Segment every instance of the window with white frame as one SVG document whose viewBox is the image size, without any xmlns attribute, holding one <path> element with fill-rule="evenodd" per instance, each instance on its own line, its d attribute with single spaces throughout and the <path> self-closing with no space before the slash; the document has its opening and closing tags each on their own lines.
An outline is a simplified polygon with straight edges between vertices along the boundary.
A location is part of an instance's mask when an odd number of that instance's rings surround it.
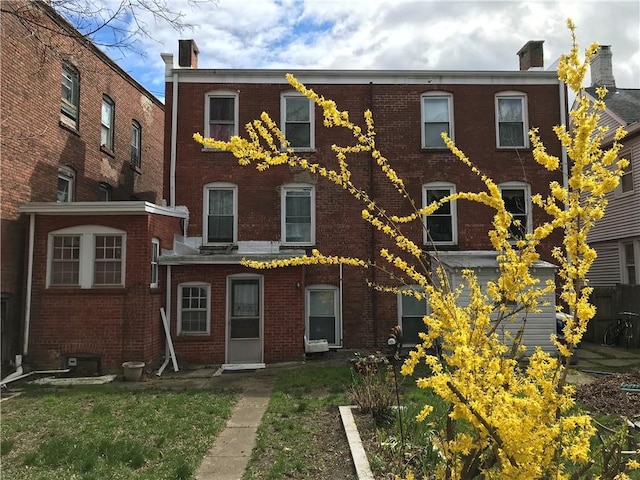
<svg viewBox="0 0 640 480">
<path fill-rule="evenodd" d="M 72 202 L 74 199 L 75 175 L 75 171 L 71 168 L 67 166 L 61 166 L 58 170 L 57 190 L 56 197 L 56 202 Z"/>
<path fill-rule="evenodd" d="M 63 61 L 61 76 L 61 120 L 66 124 L 76 129 L 78 125 L 79 99 L 79 75 L 77 70 L 69 63 Z"/>
<path fill-rule="evenodd" d="M 196 334 L 207 335 L 210 331 L 210 285 L 206 283 L 189 282 L 178 285 L 178 299 L 179 305 L 177 322 L 179 335 L 191 335 Z"/>
<path fill-rule="evenodd" d="M 525 94 L 517 92 L 503 92 L 497 94 L 495 98 L 496 118 L 496 140 L 498 148 L 524 148 L 528 146 L 528 139 L 527 98 Z"/>
<path fill-rule="evenodd" d="M 281 102 L 282 122 L 283 132 L 291 148 L 295 150 L 313 150 L 315 147 L 314 122 L 315 124 L 314 104 L 310 99 L 296 92 L 282 93 Z"/>
<path fill-rule="evenodd" d="M 315 242 L 315 187 L 303 184 L 290 184 L 282 187 L 281 198 L 282 240 L 284 245 L 313 245 Z"/>
<path fill-rule="evenodd" d="M 623 174 L 620 180 L 620 188 L 622 193 L 632 192 L 634 190 L 633 165 L 634 157 L 637 153 L 637 150 L 632 149 L 630 152 L 622 153 L 621 152 L 620 157 L 629 159 L 629 165 L 625 169 Z"/>
<path fill-rule="evenodd" d="M 428 313 L 427 299 L 424 297 L 419 300 L 413 295 L 406 293 L 401 293 L 411 291 L 420 292 L 420 286 L 412 286 L 402 288 L 397 297 L 398 305 L 398 325 L 402 328 L 403 342 L 403 346 L 414 346 L 422 341 L 419 337 L 420 332 L 427 333 L 427 328 L 422 318 Z"/>
<path fill-rule="evenodd" d="M 512 215 L 512 222 L 509 228 L 512 239 L 519 239 L 523 238 L 525 234 L 532 232 L 532 214 L 530 188 L 528 184 L 521 182 L 506 182 L 499 185 L 500 191 L 504 201 L 506 210 Z"/>
<path fill-rule="evenodd" d="M 424 218 L 425 226 L 424 243 L 428 244 L 453 245 L 457 244 L 457 213 L 455 201 L 450 201 L 443 204 L 434 212 Z M 447 182 L 431 182 L 423 185 L 423 205 L 427 206 L 444 198 L 455 193 L 456 189 L 454 184 Z"/>
<path fill-rule="evenodd" d="M 217 182 L 205 185 L 204 192 L 204 199 L 203 240 L 205 244 L 223 244 L 228 245 L 237 243 L 237 187 L 229 183 L 219 183 Z"/>
<path fill-rule="evenodd" d="M 150 288 L 157 288 L 159 285 L 159 267 L 160 245 L 160 240 L 157 238 L 152 238 L 151 243 L 151 262 L 150 260 L 151 271 Z"/>
<path fill-rule="evenodd" d="M 623 262 L 623 283 L 635 285 L 638 279 L 637 272 L 637 263 L 636 259 L 637 257 L 636 253 L 638 248 L 638 242 L 626 242 L 622 244 Z"/>
<path fill-rule="evenodd" d="M 131 165 L 134 167 L 141 168 L 141 136 L 142 130 L 140 124 L 135 120 L 133 119 L 131 129 Z"/>
<path fill-rule="evenodd" d="M 114 102 L 107 96 L 103 94 L 101 114 L 101 145 L 112 151 L 114 150 L 114 131 L 115 109 Z"/>
<path fill-rule="evenodd" d="M 205 137 L 208 137 L 223 141 L 228 141 L 233 136 L 238 134 L 238 109 L 239 97 L 237 93 L 225 91 L 208 92 L 205 96 Z"/>
<path fill-rule="evenodd" d="M 47 283 L 48 287 L 61 286 L 79 287 L 84 289 L 98 287 L 123 287 L 125 282 L 125 257 L 126 233 L 120 230 L 109 227 L 89 225 L 72 227 L 49 233 L 48 246 L 48 266 Z"/>
<path fill-rule="evenodd" d="M 444 131 L 452 140 L 454 139 L 453 128 L 453 99 L 452 95 L 444 92 L 428 92 L 421 95 L 421 104 L 423 128 L 422 131 L 422 148 L 447 148 L 440 134 Z"/>
<path fill-rule="evenodd" d="M 326 339 L 329 345 L 334 346 L 339 346 L 341 341 L 340 334 L 341 329 L 340 325 L 339 304 L 339 291 L 336 286 L 328 285 L 312 285 L 307 287 L 306 292 L 306 317 L 305 326 L 307 338 L 310 340 Z"/>
<path fill-rule="evenodd" d="M 112 199 L 112 186 L 106 183 L 102 182 L 99 185 L 99 197 L 100 201 L 111 201 Z"/>
</svg>

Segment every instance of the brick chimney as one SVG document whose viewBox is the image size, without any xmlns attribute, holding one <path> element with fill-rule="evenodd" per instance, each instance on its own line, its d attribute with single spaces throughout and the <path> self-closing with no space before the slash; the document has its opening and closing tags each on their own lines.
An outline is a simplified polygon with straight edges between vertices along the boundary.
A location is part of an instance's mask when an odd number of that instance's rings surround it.
<svg viewBox="0 0 640 480">
<path fill-rule="evenodd" d="M 197 68 L 197 62 L 199 50 L 194 40 L 190 39 L 186 40 L 179 40 L 178 64 L 181 67 Z"/>
<path fill-rule="evenodd" d="M 598 86 L 615 87 L 615 81 L 612 68 L 612 52 L 610 46 L 601 45 L 591 61 L 590 67 L 591 73 L 591 86 L 594 87 Z"/>
<path fill-rule="evenodd" d="M 516 53 L 519 57 L 519 70 L 524 71 L 532 69 L 542 69 L 544 65 L 543 45 L 544 41 L 538 40 L 530 40 Z"/>
</svg>

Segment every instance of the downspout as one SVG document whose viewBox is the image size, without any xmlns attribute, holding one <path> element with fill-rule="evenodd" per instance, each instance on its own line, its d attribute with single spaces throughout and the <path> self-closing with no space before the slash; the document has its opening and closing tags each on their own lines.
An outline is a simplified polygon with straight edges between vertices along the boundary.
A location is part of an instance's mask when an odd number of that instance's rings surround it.
<svg viewBox="0 0 640 480">
<path fill-rule="evenodd" d="M 28 250 L 27 282 L 26 286 L 25 303 L 25 316 L 24 325 L 23 348 L 23 354 L 24 356 L 28 355 L 31 308 L 32 293 L 33 271 L 34 248 L 35 236 L 35 213 L 31 213 L 30 216 Z"/>
<path fill-rule="evenodd" d="M 175 207 L 176 205 L 176 159 L 177 127 L 178 90 L 178 74 L 174 69 L 173 76 L 173 93 L 172 104 L 171 127 L 171 137 L 170 166 L 170 207 Z"/>
<path fill-rule="evenodd" d="M 378 297 L 376 289 L 371 289 L 372 317 L 373 339 L 374 347 L 378 347 L 378 316 L 377 299 Z M 369 164 L 369 194 L 371 199 L 374 200 L 374 159 L 371 157 Z M 371 247 L 370 258 L 374 260 L 376 249 L 376 234 L 373 225 L 370 225 L 371 238 L 370 236 Z M 373 82 L 369 82 L 369 109 L 373 114 Z M 377 275 L 376 268 L 372 268 L 372 283 L 375 285 L 377 281 Z"/>
<path fill-rule="evenodd" d="M 566 126 L 567 130 L 570 128 L 569 124 L 567 120 L 567 111 L 566 86 L 564 82 L 560 81 L 559 85 L 560 111 L 560 123 Z M 561 159 L 562 165 L 563 187 L 566 191 L 568 188 L 568 166 L 567 151 L 565 146 L 561 144 Z"/>
<path fill-rule="evenodd" d="M 340 347 L 344 347 L 343 320 L 343 264 L 341 261 L 339 264 L 339 301 L 340 323 Z"/>
</svg>

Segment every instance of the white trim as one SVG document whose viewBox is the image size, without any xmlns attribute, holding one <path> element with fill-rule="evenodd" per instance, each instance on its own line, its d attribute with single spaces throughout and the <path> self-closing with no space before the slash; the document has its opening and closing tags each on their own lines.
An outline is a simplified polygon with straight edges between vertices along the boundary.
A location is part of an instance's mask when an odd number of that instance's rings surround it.
<svg viewBox="0 0 640 480">
<path fill-rule="evenodd" d="M 60 189 L 56 188 L 56 203 L 69 203 L 74 201 L 75 195 L 75 179 L 76 175 L 74 169 L 66 165 L 63 165 L 58 168 L 58 173 L 57 177 L 58 183 L 62 180 L 62 181 L 66 182 L 68 190 L 67 194 L 67 198 L 64 200 L 58 200 L 58 194 L 59 190 Z"/>
<path fill-rule="evenodd" d="M 189 282 L 184 282 L 177 285 L 176 309 L 177 311 L 177 335 L 188 336 L 205 336 L 210 335 L 211 323 L 211 284 L 204 282 L 193 281 Z M 206 308 L 206 331 L 201 332 L 187 331 L 186 332 L 182 330 L 182 300 L 183 288 L 197 287 L 205 289 L 206 293 L 206 299 L 207 303 Z"/>
<path fill-rule="evenodd" d="M 452 227 L 452 241 L 434 241 L 428 236 L 426 227 L 427 223 L 427 215 L 423 216 L 423 223 L 425 227 L 423 230 L 423 243 L 426 245 L 432 243 L 436 245 L 457 245 L 458 241 L 458 232 L 457 225 L 458 221 L 457 214 L 457 203 L 455 200 L 449 202 Z M 427 206 L 427 190 L 441 190 L 448 189 L 450 194 L 456 193 L 456 184 L 449 182 L 438 181 L 434 182 L 428 182 L 422 186 L 422 203 L 423 207 Z"/>
<path fill-rule="evenodd" d="M 47 257 L 46 288 L 78 288 L 82 289 L 121 288 L 125 286 L 126 272 L 126 251 L 127 235 L 125 231 L 109 227 L 97 225 L 81 225 L 48 232 Z M 52 268 L 53 255 L 54 237 L 64 237 L 66 236 L 75 236 L 79 237 L 79 273 L 78 284 L 73 285 L 61 284 L 52 284 Z M 120 261 L 121 269 L 120 274 L 121 278 L 119 284 L 94 284 L 95 260 L 95 239 L 99 236 L 119 236 L 121 239 L 121 256 Z"/>
<path fill-rule="evenodd" d="M 289 183 L 291 184 L 286 184 L 281 187 L 281 239 L 282 245 L 291 246 L 308 246 L 315 245 L 316 221 L 315 185 L 301 183 Z M 286 200 L 288 192 L 309 192 L 310 204 L 310 217 L 310 240 L 306 242 L 287 241 L 286 232 Z"/>
<path fill-rule="evenodd" d="M 231 136 L 238 135 L 239 127 L 239 95 L 237 91 L 225 90 L 212 90 L 204 94 L 205 107 L 204 105 L 204 137 L 211 138 L 210 125 L 210 99 L 215 98 L 233 98 L 234 102 L 234 121 Z M 206 149 L 210 151 L 214 149 Z"/>
<path fill-rule="evenodd" d="M 237 245 L 238 216 L 238 188 L 236 184 L 225 182 L 214 182 L 203 185 L 203 194 L 202 241 L 203 245 Z M 209 201 L 209 191 L 221 190 L 232 191 L 233 197 L 233 223 L 232 242 L 208 242 L 208 223 Z"/>
<path fill-rule="evenodd" d="M 498 184 L 501 194 L 505 189 L 514 190 L 523 190 L 524 194 L 526 220 L 527 224 L 526 233 L 532 233 L 533 229 L 531 192 L 531 188 L 529 184 L 525 182 L 517 181 L 509 181 Z"/>
<path fill-rule="evenodd" d="M 159 271 L 160 241 L 158 238 L 155 237 L 151 239 L 151 277 L 150 288 L 159 288 Z M 153 270 L 154 264 L 156 269 L 155 281 L 154 283 Z M 154 255 L 155 252 L 158 255 Z"/>
<path fill-rule="evenodd" d="M 403 347 L 415 347 L 416 344 L 412 343 L 408 343 L 405 335 L 404 334 L 404 326 L 402 321 L 403 315 L 403 302 L 404 298 L 410 298 L 416 301 L 418 300 L 414 297 L 410 297 L 399 292 L 397 295 L 397 325 L 402 329 L 403 333 Z M 424 290 L 417 285 L 412 285 L 408 286 L 400 287 L 400 290 L 409 290 L 411 289 L 421 291 L 419 290 Z M 423 316 L 429 314 L 429 305 L 426 298 L 424 298 L 420 301 L 425 303 L 425 311 Z M 425 332 L 426 330 L 426 324 L 425 326 Z"/>
<path fill-rule="evenodd" d="M 423 149 L 445 149 L 447 148 L 445 144 L 440 145 L 428 146 L 426 144 L 426 132 L 425 128 L 426 120 L 425 115 L 427 110 L 425 107 L 425 100 L 432 99 L 445 99 L 447 102 L 447 115 L 448 131 L 449 129 L 448 136 L 455 142 L 455 133 L 453 107 L 453 94 L 445 91 L 429 91 L 421 94 L 420 102 L 421 116 L 421 145 Z"/>
<path fill-rule="evenodd" d="M 286 103 L 288 99 L 305 99 L 308 101 L 309 111 L 309 118 L 308 122 L 295 122 L 302 124 L 309 124 L 310 131 L 309 146 L 303 147 L 290 146 L 297 152 L 304 152 L 315 151 L 315 103 L 295 90 L 283 92 L 281 94 L 281 129 L 288 141 L 291 141 L 287 137 L 286 126 L 287 122 L 286 117 Z"/>
<path fill-rule="evenodd" d="M 332 291 L 334 295 L 334 316 L 335 314 L 334 331 L 335 340 L 333 343 L 329 340 L 329 346 L 333 348 L 337 347 L 341 347 L 342 335 L 342 322 L 340 304 L 340 290 L 338 286 L 327 284 L 315 284 L 306 286 L 305 291 L 305 333 L 307 338 L 311 341 L 310 332 L 310 316 L 311 312 L 310 299 L 312 291 Z"/>
<path fill-rule="evenodd" d="M 127 215 L 154 214 L 185 219 L 189 217 L 188 210 L 184 207 L 178 207 L 174 208 L 161 206 L 145 201 L 121 201 L 103 202 L 74 202 L 70 203 L 44 202 L 34 202 L 21 205 L 19 208 L 19 213 L 32 213 L 44 215 Z"/>
<path fill-rule="evenodd" d="M 626 246 L 628 245 L 632 245 L 634 258 L 635 284 L 640 284 L 640 241 L 633 239 L 627 240 L 619 240 L 619 245 L 620 278 L 624 284 L 629 284 L 629 276 L 627 271 Z"/>
<path fill-rule="evenodd" d="M 503 91 L 495 93 L 494 97 L 495 113 L 495 126 L 496 148 L 501 149 L 506 149 L 529 148 L 529 140 L 528 133 L 529 129 L 528 118 L 528 98 L 526 93 L 518 91 Z M 500 144 L 499 115 L 499 99 L 519 99 L 522 107 L 522 125 L 523 143 L 522 145 L 504 146 Z"/>
</svg>

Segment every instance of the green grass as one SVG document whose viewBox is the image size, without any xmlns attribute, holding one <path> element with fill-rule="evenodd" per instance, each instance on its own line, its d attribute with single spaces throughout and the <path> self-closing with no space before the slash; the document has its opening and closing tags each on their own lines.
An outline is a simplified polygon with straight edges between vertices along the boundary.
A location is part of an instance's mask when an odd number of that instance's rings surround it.
<svg viewBox="0 0 640 480">
<path fill-rule="evenodd" d="M 2 404 L 2 439 L 0 447 L 3 480 L 76 478 L 80 479 L 187 479 L 193 477 L 203 456 L 217 434 L 224 426 L 236 399 L 233 393 L 204 392 L 200 390 L 179 392 L 152 390 L 135 391 L 115 386 L 103 386 L 54 390 L 30 389 L 20 396 Z"/>
</svg>

